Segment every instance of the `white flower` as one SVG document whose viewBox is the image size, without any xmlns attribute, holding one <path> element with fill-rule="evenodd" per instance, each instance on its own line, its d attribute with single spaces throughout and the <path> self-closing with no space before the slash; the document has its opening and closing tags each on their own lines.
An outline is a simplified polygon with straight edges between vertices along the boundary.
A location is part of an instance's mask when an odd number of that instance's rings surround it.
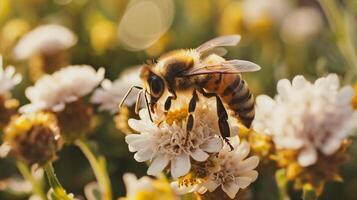
<svg viewBox="0 0 357 200">
<path fill-rule="evenodd" d="M 16 85 L 21 82 L 22 78 L 20 74 L 15 74 L 15 68 L 12 66 L 8 66 L 4 71 L 3 66 L 3 62 L 1 54 L 0 57 L 0 95 L 2 95 L 6 93 L 10 90 Z"/>
<path fill-rule="evenodd" d="M 258 165 L 260 159 L 256 156 L 251 156 L 247 158 L 250 151 L 250 145 L 245 141 L 239 143 L 239 138 L 236 136 L 231 138 L 230 140 L 235 150 L 231 151 L 229 146 L 225 145 L 223 149 L 219 153 L 217 157 L 212 159 L 216 167 L 209 168 L 208 177 L 201 181 L 196 185 L 186 186 L 182 185 L 178 185 L 178 182 L 172 182 L 171 185 L 176 193 L 183 194 L 193 192 L 197 192 L 202 194 L 208 191 L 211 192 L 215 191 L 220 185 L 222 189 L 231 199 L 234 199 L 239 189 L 244 189 L 257 179 L 258 175 L 258 171 L 254 170 Z"/>
<path fill-rule="evenodd" d="M 273 21 L 271 22 L 279 23 L 289 11 L 291 6 L 290 6 L 288 2 L 284 0 L 244 0 L 242 3 L 243 18 L 244 22 L 245 23 L 250 26 L 255 26 L 253 25 L 258 24 L 262 21 L 267 19 Z"/>
<path fill-rule="evenodd" d="M 320 32 L 323 27 L 323 18 L 321 12 L 317 9 L 313 7 L 303 7 L 295 10 L 287 16 L 284 20 L 282 24 L 281 31 L 281 35 L 284 41 L 288 43 L 296 43 L 303 42 L 315 36 Z"/>
<path fill-rule="evenodd" d="M 208 179 L 204 184 L 208 191 L 212 192 L 217 189 L 220 185 L 222 189 L 230 198 L 234 199 L 240 188 L 244 189 L 257 179 L 259 173 L 255 169 L 258 165 L 260 159 L 256 156 L 247 157 L 250 151 L 250 147 L 248 143 L 244 141 L 239 144 L 239 140 L 238 137 L 232 137 L 231 142 L 234 148 L 234 151 L 230 151 L 229 145 L 225 145 L 223 149 L 219 154 L 216 162 L 220 165 L 219 170 L 211 174 Z"/>
<path fill-rule="evenodd" d="M 331 74 L 326 77 L 320 78 L 313 84 L 309 82 L 302 76 L 296 76 L 291 83 L 285 79 L 279 81 L 277 87 L 278 93 L 274 100 L 267 96 L 263 95 L 257 97 L 256 118 L 254 122 L 254 128 L 259 132 L 271 135 L 275 144 L 278 149 L 288 149 L 299 150 L 298 161 L 300 165 L 306 167 L 314 164 L 317 160 L 318 152 L 320 152 L 327 156 L 331 155 L 339 149 L 342 140 L 346 138 L 357 125 L 357 115 L 352 108 L 351 101 L 354 94 L 352 87 L 346 86 L 340 89 L 338 77 L 334 74 Z"/>
<path fill-rule="evenodd" d="M 125 95 L 132 86 L 141 86 L 142 84 L 140 78 L 140 67 L 137 67 L 124 71 L 118 79 L 113 82 L 109 80 L 105 80 L 101 83 L 102 88 L 97 89 L 94 93 L 91 98 L 91 102 L 96 104 L 100 104 L 99 109 L 108 111 L 113 114 L 118 112 L 118 106 L 121 101 Z M 132 106 L 136 101 L 136 94 L 134 90 L 127 98 L 124 103 L 124 104 L 128 106 Z"/>
<path fill-rule="evenodd" d="M 132 152 L 136 152 L 134 158 L 139 162 L 152 161 L 147 172 L 150 175 L 157 175 L 167 167 L 170 163 L 171 169 L 171 174 L 175 179 L 186 174 L 190 171 L 191 165 L 190 158 L 200 162 L 204 161 L 209 157 L 209 153 L 219 152 L 223 146 L 222 141 L 217 135 L 219 132 L 217 121 L 217 116 L 214 104 L 211 100 L 198 105 L 194 114 L 195 120 L 193 131 L 192 130 L 186 143 L 186 121 L 180 125 L 179 125 L 174 122 L 171 126 L 165 122 L 161 123 L 160 127 L 150 121 L 147 110 L 143 109 L 139 113 L 141 120 L 129 119 L 129 126 L 141 134 L 133 134 L 126 136 L 126 141 L 129 145 L 129 150 Z M 238 133 L 238 126 L 231 126 L 231 133 Z"/>
<path fill-rule="evenodd" d="M 63 68 L 51 75 L 45 75 L 35 83 L 35 85 L 27 88 L 25 92 L 26 97 L 30 100 L 30 104 L 24 106 L 20 108 L 20 112 L 33 112 L 41 110 L 51 110 L 56 112 L 64 109 L 66 103 L 69 103 L 75 101 L 79 98 L 88 94 L 103 80 L 105 71 L 104 68 L 101 68 L 97 71 L 90 66 L 86 65 L 74 65 Z"/>
<path fill-rule="evenodd" d="M 126 196 L 128 199 L 129 200 L 134 200 L 137 194 L 142 191 L 151 191 L 155 190 L 155 189 L 152 183 L 153 181 L 154 180 L 146 176 L 144 176 L 139 179 L 133 174 L 131 173 L 125 173 L 123 176 L 123 178 L 126 190 Z"/>
<path fill-rule="evenodd" d="M 177 200 L 180 198 L 174 194 L 169 184 L 165 178 L 154 179 L 147 176 L 144 176 L 138 179 L 134 174 L 130 173 L 124 173 L 123 178 L 126 190 L 126 195 L 124 199 L 130 200 L 143 199 L 147 198 L 148 199 L 158 199 L 173 200 Z"/>
<path fill-rule="evenodd" d="M 14 48 L 13 52 L 15 57 L 20 60 L 24 60 L 37 53 L 49 54 L 53 54 L 55 52 L 69 48 L 76 44 L 77 40 L 76 35 L 72 31 L 65 27 L 60 25 L 52 24 L 47 25 L 42 25 L 36 28 L 22 37 Z"/>
</svg>

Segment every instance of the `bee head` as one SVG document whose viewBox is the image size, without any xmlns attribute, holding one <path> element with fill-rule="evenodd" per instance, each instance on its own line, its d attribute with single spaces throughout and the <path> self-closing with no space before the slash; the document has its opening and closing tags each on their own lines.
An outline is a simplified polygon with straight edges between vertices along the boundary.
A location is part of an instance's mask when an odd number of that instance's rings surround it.
<svg viewBox="0 0 357 200">
<path fill-rule="evenodd" d="M 144 82 L 147 89 L 150 95 L 150 104 L 152 111 L 159 99 L 160 99 L 164 92 L 165 88 L 165 83 L 163 79 L 152 71 L 149 65 L 144 65 L 141 72 L 141 78 Z"/>
</svg>

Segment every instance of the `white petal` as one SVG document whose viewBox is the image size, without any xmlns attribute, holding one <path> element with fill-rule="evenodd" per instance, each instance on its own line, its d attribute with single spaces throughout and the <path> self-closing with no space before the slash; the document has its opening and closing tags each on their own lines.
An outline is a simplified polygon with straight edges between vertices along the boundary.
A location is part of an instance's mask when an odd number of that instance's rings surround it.
<svg viewBox="0 0 357 200">
<path fill-rule="evenodd" d="M 65 108 L 65 104 L 63 103 L 59 103 L 59 104 L 52 106 L 52 110 L 55 112 L 57 112 L 61 111 Z"/>
<path fill-rule="evenodd" d="M 148 121 L 143 120 L 129 119 L 128 122 L 129 127 L 136 131 L 141 133 L 146 132 L 152 132 L 155 128 L 156 127 L 152 124 L 147 122 L 150 122 Z"/>
<path fill-rule="evenodd" d="M 152 151 L 151 147 L 146 147 L 148 148 L 139 151 L 134 155 L 134 159 L 139 162 L 143 162 L 149 160 L 151 160 L 153 155 L 153 149 Z"/>
<path fill-rule="evenodd" d="M 256 156 L 252 156 L 240 163 L 238 167 L 239 171 L 243 172 L 247 170 L 251 170 L 257 167 L 259 162 L 259 158 Z"/>
<path fill-rule="evenodd" d="M 201 162 L 207 160 L 207 159 L 209 156 L 208 154 L 203 151 L 199 148 L 198 148 L 193 152 L 191 153 L 191 157 L 197 161 Z"/>
<path fill-rule="evenodd" d="M 130 134 L 125 137 L 125 140 L 128 144 L 129 150 L 130 152 L 134 152 L 142 149 L 144 145 L 145 146 L 151 146 L 151 140 L 150 142 L 149 138 L 145 137 L 145 135 L 140 134 Z"/>
<path fill-rule="evenodd" d="M 280 80 L 277 84 L 277 90 L 278 94 L 282 96 L 284 98 L 288 97 L 289 95 L 289 93 L 291 89 L 291 85 L 290 81 L 286 79 L 284 79 Z"/>
<path fill-rule="evenodd" d="M 217 188 L 220 184 L 219 185 L 216 181 L 210 180 L 206 182 L 205 185 L 210 192 L 212 192 L 217 189 Z"/>
<path fill-rule="evenodd" d="M 156 176 L 159 175 L 160 171 L 161 173 L 169 163 L 169 158 L 165 155 L 159 155 L 154 159 L 150 165 L 150 166 L 147 171 L 147 174 L 150 175 Z"/>
<path fill-rule="evenodd" d="M 219 152 L 222 148 L 223 147 L 223 143 L 222 139 L 216 137 L 212 137 L 214 138 L 208 139 L 201 145 L 200 146 L 201 149 L 209 153 Z"/>
<path fill-rule="evenodd" d="M 324 144 L 323 145 L 320 149 L 323 153 L 324 154 L 328 156 L 329 155 L 331 155 L 337 151 L 341 145 L 341 141 L 337 138 L 332 138 L 330 139 Z"/>
<path fill-rule="evenodd" d="M 237 177 L 236 179 L 238 187 L 244 189 L 250 185 L 252 181 L 250 178 L 246 177 Z"/>
<path fill-rule="evenodd" d="M 250 179 L 252 183 L 253 182 L 257 179 L 258 175 L 258 172 L 255 170 L 250 170 L 243 172 L 239 172 L 239 176 L 242 177 L 246 177 Z"/>
<path fill-rule="evenodd" d="M 179 156 L 175 157 L 171 160 L 171 173 L 172 177 L 177 178 L 187 174 L 189 171 L 191 167 L 190 159 L 188 155 L 184 153 L 181 153 Z"/>
<path fill-rule="evenodd" d="M 242 141 L 242 142 L 234 151 L 234 153 L 237 155 L 235 156 L 236 160 L 242 160 L 247 157 L 250 151 L 250 147 L 248 143 L 246 141 Z"/>
<path fill-rule="evenodd" d="M 315 164 L 315 163 L 317 160 L 317 153 L 314 147 L 308 147 L 306 148 L 301 150 L 298 156 L 298 161 L 301 166 L 306 167 Z"/>
<path fill-rule="evenodd" d="M 222 185 L 222 190 L 232 199 L 234 199 L 236 195 L 239 190 L 239 189 L 238 185 L 233 182 L 228 182 L 230 183 L 226 183 Z"/>
</svg>

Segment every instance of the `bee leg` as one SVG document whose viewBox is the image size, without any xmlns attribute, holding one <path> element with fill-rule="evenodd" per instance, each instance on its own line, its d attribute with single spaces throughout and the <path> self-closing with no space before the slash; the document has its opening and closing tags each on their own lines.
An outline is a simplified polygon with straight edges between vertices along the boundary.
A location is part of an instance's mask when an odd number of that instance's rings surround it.
<svg viewBox="0 0 357 200">
<path fill-rule="evenodd" d="M 177 96 L 175 92 L 172 88 L 168 88 L 169 92 L 171 95 L 169 96 L 168 97 L 165 102 L 164 107 L 166 113 L 170 108 L 172 103 L 172 99 L 173 100 L 177 99 Z"/>
<path fill-rule="evenodd" d="M 228 138 L 230 135 L 230 129 L 229 125 L 227 121 L 228 119 L 228 115 L 226 110 L 220 97 L 215 93 L 208 93 L 201 89 L 200 91 L 203 95 L 204 96 L 208 98 L 212 97 L 216 97 L 216 101 L 217 113 L 219 119 L 218 120 L 219 129 L 222 137 L 226 143 L 227 143 L 231 150 L 231 151 L 234 149 L 232 145 L 230 143 Z"/>
<path fill-rule="evenodd" d="M 187 136 L 186 134 L 185 144 L 187 144 L 190 132 L 192 131 L 194 125 L 194 121 L 193 112 L 194 112 L 196 108 L 196 104 L 198 100 L 198 96 L 196 90 L 194 90 L 192 96 L 192 97 L 189 103 L 189 107 L 188 110 L 189 114 L 187 119 L 186 130 Z"/>
</svg>

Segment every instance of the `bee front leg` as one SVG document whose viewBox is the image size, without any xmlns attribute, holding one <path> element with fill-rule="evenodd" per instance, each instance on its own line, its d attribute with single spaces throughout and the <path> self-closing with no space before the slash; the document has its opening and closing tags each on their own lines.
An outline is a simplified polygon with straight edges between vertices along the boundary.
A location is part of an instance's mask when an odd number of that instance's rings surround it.
<svg viewBox="0 0 357 200">
<path fill-rule="evenodd" d="M 230 143 L 228 138 L 230 135 L 230 129 L 227 119 L 228 121 L 228 115 L 226 110 L 220 97 L 215 93 L 208 93 L 202 89 L 201 88 L 200 93 L 204 96 L 208 98 L 212 97 L 216 97 L 216 105 L 217 109 L 218 121 L 219 128 L 221 135 L 224 140 L 229 146 L 232 152 L 233 148 L 234 149 L 232 145 Z"/>
<path fill-rule="evenodd" d="M 194 124 L 194 119 L 193 114 L 196 108 L 196 104 L 198 100 L 198 96 L 196 90 L 193 90 L 192 98 L 191 99 L 189 103 L 189 107 L 188 110 L 189 114 L 187 119 L 186 130 L 187 136 L 186 134 L 185 145 L 188 141 L 189 135 L 193 128 Z"/>
<path fill-rule="evenodd" d="M 170 109 L 172 104 L 172 100 L 178 99 L 177 98 L 177 96 L 174 90 L 170 88 L 168 88 L 169 92 L 171 95 L 167 97 L 166 102 L 165 100 L 164 109 L 166 113 L 169 109 Z"/>
</svg>

